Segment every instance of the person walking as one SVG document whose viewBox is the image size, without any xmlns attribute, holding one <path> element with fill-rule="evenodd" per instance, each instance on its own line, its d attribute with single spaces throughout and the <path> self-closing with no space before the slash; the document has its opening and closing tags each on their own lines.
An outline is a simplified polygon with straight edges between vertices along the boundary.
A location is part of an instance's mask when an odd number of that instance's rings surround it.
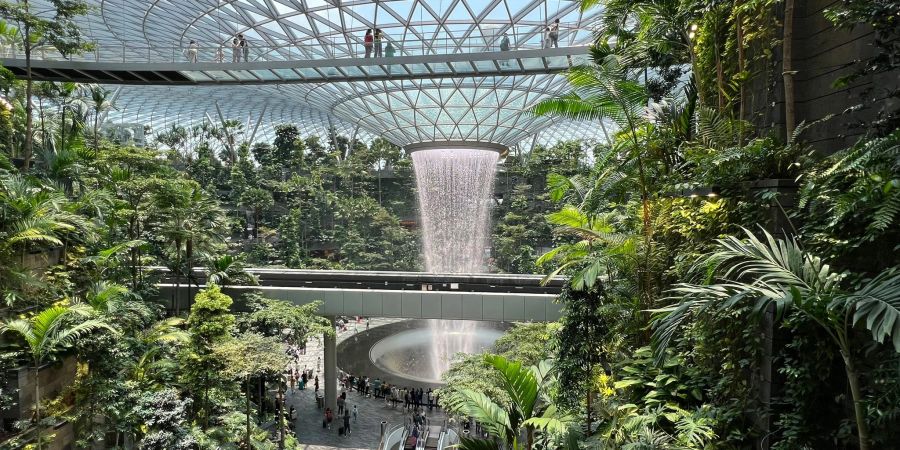
<svg viewBox="0 0 900 450">
<path fill-rule="evenodd" d="M 352 410 L 353 422 L 356 423 L 358 419 L 358 407 L 355 403 Z"/>
<path fill-rule="evenodd" d="M 351 433 L 350 424 L 350 420 L 351 416 L 349 410 L 344 411 L 343 422 L 343 426 L 345 434 L 349 436 Z"/>
<path fill-rule="evenodd" d="M 317 375 L 316 375 L 314 379 L 314 390 L 317 394 L 319 390 L 319 379 Z"/>
<path fill-rule="evenodd" d="M 197 63 L 198 61 L 199 47 L 196 41 L 191 40 L 185 53 L 189 62 L 193 63 Z"/>
<path fill-rule="evenodd" d="M 374 35 L 373 37 L 372 29 L 368 29 L 365 34 L 364 39 L 365 58 L 369 58 L 371 57 L 374 40 Z"/>
<path fill-rule="evenodd" d="M 346 400 L 344 396 L 341 396 L 337 398 L 336 402 L 338 410 L 338 415 L 342 415 L 344 413 L 345 409 Z"/>
<path fill-rule="evenodd" d="M 554 47 L 559 49 L 558 41 L 559 37 L 560 19 L 557 18 L 548 28 L 548 43 L 547 48 Z"/>
<path fill-rule="evenodd" d="M 374 36 L 374 56 L 377 58 L 383 57 L 382 48 L 383 33 L 380 29 L 376 29 Z"/>
</svg>

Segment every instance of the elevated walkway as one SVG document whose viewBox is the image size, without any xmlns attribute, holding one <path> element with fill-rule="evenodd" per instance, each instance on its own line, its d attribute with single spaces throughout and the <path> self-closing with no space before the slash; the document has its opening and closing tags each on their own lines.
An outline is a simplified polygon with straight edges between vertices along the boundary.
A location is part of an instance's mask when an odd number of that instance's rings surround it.
<svg viewBox="0 0 900 450">
<path fill-rule="evenodd" d="M 555 48 L 524 49 L 505 51 L 480 51 L 467 53 L 427 54 L 374 58 L 296 59 L 254 60 L 247 62 L 189 62 L 176 60 L 164 61 L 150 57 L 140 60 L 125 58 L 118 60 L 94 58 L 88 55 L 66 59 L 58 56 L 42 58 L 39 52 L 32 59 L 33 79 L 44 81 L 72 81 L 92 83 L 140 85 L 231 85 L 338 82 L 493 76 L 505 76 L 558 73 L 587 61 L 588 53 L 587 45 Z M 11 54 L 0 63 L 20 78 L 26 75 L 25 58 L 20 54 Z"/>
<path fill-rule="evenodd" d="M 300 304 L 322 301 L 319 313 L 328 316 L 362 316 L 419 319 L 446 319 L 500 321 L 552 321 L 561 318 L 561 305 L 554 302 L 565 282 L 562 278 L 554 279 L 546 286 L 540 286 L 541 275 L 491 274 L 439 274 L 415 272 L 325 271 L 281 269 L 249 269 L 259 280 L 259 286 L 230 286 L 224 289 L 235 297 L 247 292 L 257 291 L 268 297 Z M 173 303 L 178 303 L 182 309 L 189 307 L 189 299 L 198 289 L 193 283 L 189 286 L 183 279 L 178 287 L 171 278 L 165 278 L 159 285 L 161 299 Z M 196 268 L 194 277 L 196 284 L 205 285 L 205 274 Z M 160 267 L 151 270 L 165 272 Z"/>
</svg>

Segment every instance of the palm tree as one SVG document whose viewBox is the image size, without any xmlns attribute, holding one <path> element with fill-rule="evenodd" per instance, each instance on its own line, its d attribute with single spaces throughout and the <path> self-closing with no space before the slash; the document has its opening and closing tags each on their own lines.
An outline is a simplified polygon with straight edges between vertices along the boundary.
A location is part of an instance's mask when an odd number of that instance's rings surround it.
<svg viewBox="0 0 900 450">
<path fill-rule="evenodd" d="M 234 284 L 244 284 L 253 285 L 257 284 L 256 278 L 251 274 L 247 272 L 244 263 L 243 258 L 239 256 L 227 255 L 217 256 L 208 254 L 203 257 L 206 264 L 207 278 L 207 282 L 215 284 L 223 287 Z"/>
<path fill-rule="evenodd" d="M 112 92 L 98 85 L 92 85 L 89 90 L 90 98 L 90 105 L 93 115 L 93 124 L 94 150 L 98 149 L 100 140 L 99 135 L 100 117 L 108 111 L 115 108 L 112 99 Z"/>
<path fill-rule="evenodd" d="M 141 300 L 139 296 L 124 286 L 106 281 L 101 281 L 90 285 L 84 296 L 85 303 L 89 305 L 100 315 L 115 320 L 120 326 L 124 326 L 137 328 L 151 320 L 155 312 L 145 303 Z"/>
<path fill-rule="evenodd" d="M 0 285 L 7 292 L 3 293 L 8 304 L 22 297 L 16 287 L 26 285 L 20 282 L 32 277 L 22 268 L 23 256 L 29 249 L 42 246 L 63 246 L 66 236 L 78 233 L 87 234 L 92 230 L 93 224 L 84 217 L 67 210 L 68 200 L 63 193 L 35 184 L 27 178 L 18 175 L 0 176 Z"/>
<path fill-rule="evenodd" d="M 694 317 L 703 317 L 752 305 L 752 310 L 761 315 L 772 304 L 780 318 L 789 310 L 794 310 L 819 325 L 837 347 L 842 358 L 854 406 L 860 450 L 869 450 L 871 445 L 866 419 L 866 409 L 852 350 L 856 347 L 851 342 L 854 327 L 862 323 L 871 333 L 873 340 L 880 343 L 887 339 L 892 340 L 895 350 L 900 354 L 900 270 L 891 269 L 872 278 L 850 284 L 848 274 L 836 273 L 820 258 L 805 251 L 795 239 L 776 239 L 766 231 L 762 240 L 745 230 L 747 236 L 744 240 L 733 237 L 718 240 L 718 250 L 709 256 L 720 276 L 717 283 L 708 285 L 680 284 L 673 288 L 673 297 L 680 300 L 675 305 L 655 311 L 660 314 L 653 322 L 657 357 L 661 359 L 680 326 Z"/>
<path fill-rule="evenodd" d="M 501 440 L 504 446 L 494 440 L 462 438 L 459 448 L 463 450 L 499 450 L 503 448 L 510 450 L 531 450 L 534 444 L 534 431 L 542 431 L 554 435 L 566 436 L 571 432 L 572 418 L 562 415 L 545 395 L 549 384 L 553 382 L 552 377 L 548 376 L 550 364 L 547 360 L 538 365 L 527 369 L 517 362 L 508 360 L 502 356 L 487 354 L 484 359 L 500 376 L 503 382 L 503 389 L 511 400 L 508 406 L 501 406 L 483 393 L 467 389 L 460 390 L 460 396 L 452 401 L 451 408 L 467 415 L 477 421 L 488 433 Z M 524 447 L 519 441 L 524 431 L 525 437 Z"/>
<path fill-rule="evenodd" d="M 215 244 L 224 241 L 222 233 L 225 217 L 216 200 L 209 195 L 196 183 L 176 184 L 171 197 L 163 198 L 162 211 L 166 216 L 160 231 L 173 246 L 175 258 L 170 267 L 176 278 L 176 295 L 180 288 L 181 274 L 186 271 L 188 278 L 188 297 L 190 298 L 190 283 L 193 279 L 192 270 L 196 249 L 205 250 L 209 249 Z M 174 301 L 177 314 L 177 296 Z"/>
<path fill-rule="evenodd" d="M 646 304 L 650 305 L 651 279 L 652 275 L 650 269 L 652 250 L 652 227 L 650 199 L 650 182 L 646 168 L 645 143 L 652 131 L 653 125 L 648 119 L 646 111 L 649 98 L 645 87 L 633 80 L 627 79 L 627 72 L 611 54 L 593 60 L 592 64 L 573 68 L 566 75 L 574 89 L 571 93 L 539 102 L 531 110 L 533 114 L 561 117 L 582 121 L 612 121 L 619 129 L 619 138 L 612 143 L 612 148 L 623 157 L 619 167 L 635 164 L 642 209 L 642 227 L 644 260 L 642 269 L 646 288 L 641 290 Z"/>
<path fill-rule="evenodd" d="M 613 285 L 616 276 L 628 276 L 628 272 L 635 272 L 623 266 L 623 259 L 633 259 L 636 237 L 619 231 L 624 227 L 615 226 L 623 219 L 618 212 L 596 213 L 598 199 L 616 197 L 615 191 L 629 188 L 632 180 L 615 167 L 607 167 L 594 177 L 592 187 L 582 176 L 566 177 L 555 174 L 548 176 L 551 199 L 557 201 L 567 198 L 565 206 L 547 216 L 548 222 L 555 226 L 554 233 L 577 237 L 578 241 L 559 245 L 539 257 L 535 265 L 542 266 L 555 260 L 555 268 L 541 281 L 545 284 L 558 274 L 570 269 L 576 269 L 570 281 L 573 290 L 587 290 L 593 288 L 601 275 L 607 275 L 608 284 Z M 599 162 L 603 166 L 602 158 Z"/>
<path fill-rule="evenodd" d="M 72 306 L 52 306 L 42 311 L 30 319 L 16 319 L 0 325 L 0 333 L 11 333 L 21 338 L 25 343 L 33 363 L 35 390 L 35 423 L 37 427 L 37 448 L 42 449 L 41 435 L 40 396 L 40 380 L 38 372 L 41 365 L 54 360 L 63 351 L 73 346 L 84 336 L 98 330 L 104 329 L 115 332 L 113 328 L 103 320 L 94 318 L 78 321 L 70 320 L 74 318 L 83 318 L 90 317 L 93 312 L 90 307 L 82 304 Z"/>
</svg>

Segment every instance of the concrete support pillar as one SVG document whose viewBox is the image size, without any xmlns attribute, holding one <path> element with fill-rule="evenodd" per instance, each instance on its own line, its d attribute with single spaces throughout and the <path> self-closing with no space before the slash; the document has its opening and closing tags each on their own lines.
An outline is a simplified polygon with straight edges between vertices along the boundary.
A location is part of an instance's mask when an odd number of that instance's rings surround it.
<svg viewBox="0 0 900 450">
<path fill-rule="evenodd" d="M 336 402 L 337 396 L 337 377 L 336 350 L 336 335 L 333 333 L 324 335 L 323 339 L 324 349 L 323 363 L 324 367 L 324 382 L 325 408 L 331 408 L 336 414 L 337 410 Z"/>
</svg>

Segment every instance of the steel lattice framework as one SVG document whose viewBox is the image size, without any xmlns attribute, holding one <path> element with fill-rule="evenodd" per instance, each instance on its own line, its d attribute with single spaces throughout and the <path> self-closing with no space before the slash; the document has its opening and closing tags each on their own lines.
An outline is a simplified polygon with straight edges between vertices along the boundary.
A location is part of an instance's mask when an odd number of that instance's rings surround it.
<svg viewBox="0 0 900 450">
<path fill-rule="evenodd" d="M 245 35 L 254 51 L 289 58 L 323 59 L 360 57 L 365 30 L 379 27 L 385 34 L 385 41 L 397 43 L 398 56 L 471 52 L 492 49 L 503 34 L 511 38 L 514 46 L 540 46 L 547 24 L 560 19 L 559 45 L 584 45 L 590 41 L 592 17 L 580 11 L 578 1 L 561 0 L 89 0 L 97 8 L 85 19 L 84 28 L 102 52 L 126 52 L 133 47 L 166 53 L 195 41 L 203 45 L 227 45 L 237 33 Z M 260 135 L 271 135 L 274 124 L 296 123 L 305 134 L 322 134 L 329 128 L 365 140 L 382 135 L 398 145 L 436 141 L 489 142 L 512 146 L 527 142 L 603 136 L 597 127 L 557 121 L 537 118 L 522 112 L 540 100 L 569 90 L 564 76 L 552 74 L 512 75 L 501 76 L 476 76 L 411 79 L 400 76 L 390 80 L 331 82 L 286 85 L 176 87 L 114 86 L 117 109 L 108 116 L 112 122 L 149 124 L 156 132 L 173 124 L 191 125 L 221 114 L 226 119 L 261 123 Z"/>
</svg>

